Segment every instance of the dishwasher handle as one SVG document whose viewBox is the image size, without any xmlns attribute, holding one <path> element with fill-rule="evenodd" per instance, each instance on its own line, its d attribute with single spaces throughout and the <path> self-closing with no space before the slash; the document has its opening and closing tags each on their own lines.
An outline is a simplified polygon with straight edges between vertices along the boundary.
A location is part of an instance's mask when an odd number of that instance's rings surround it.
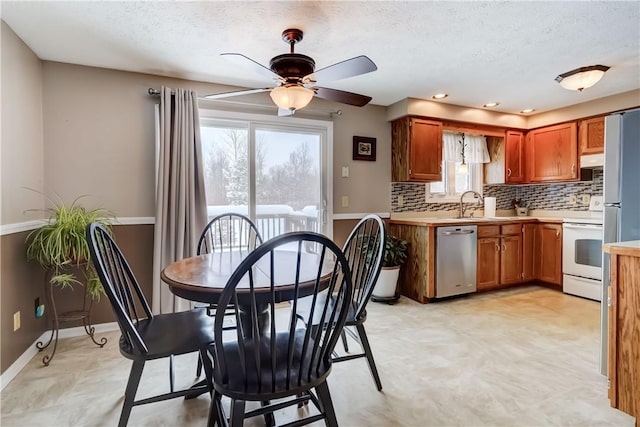
<svg viewBox="0 0 640 427">
<path fill-rule="evenodd" d="M 442 235 L 462 235 L 471 234 L 475 233 L 475 230 L 454 230 L 456 231 L 451 231 L 441 232 Z"/>
</svg>

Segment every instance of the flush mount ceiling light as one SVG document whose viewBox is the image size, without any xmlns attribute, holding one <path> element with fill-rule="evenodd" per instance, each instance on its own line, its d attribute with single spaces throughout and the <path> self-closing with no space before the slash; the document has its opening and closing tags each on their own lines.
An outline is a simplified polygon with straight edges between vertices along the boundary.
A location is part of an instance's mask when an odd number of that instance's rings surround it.
<svg viewBox="0 0 640 427">
<path fill-rule="evenodd" d="M 490 108 L 495 107 L 499 105 L 499 102 L 489 102 L 491 103 L 484 104 L 483 107 L 488 108 Z"/>
<path fill-rule="evenodd" d="M 592 86 L 599 81 L 610 67 L 601 65 L 596 65 L 592 66 L 582 67 L 559 75 L 554 79 L 564 88 L 570 90 L 582 91 L 584 89 Z"/>
<path fill-rule="evenodd" d="M 303 108 L 309 104 L 314 95 L 314 91 L 299 85 L 289 85 L 283 86 L 276 87 L 271 90 L 270 95 L 275 104 L 280 108 L 288 110 L 295 110 Z"/>
<path fill-rule="evenodd" d="M 525 114 L 527 113 L 530 113 L 535 111 L 535 109 L 531 108 L 527 108 L 522 110 L 519 112 Z"/>
<path fill-rule="evenodd" d="M 445 93 L 439 93 L 432 96 L 432 99 L 443 99 L 449 96 Z"/>
</svg>

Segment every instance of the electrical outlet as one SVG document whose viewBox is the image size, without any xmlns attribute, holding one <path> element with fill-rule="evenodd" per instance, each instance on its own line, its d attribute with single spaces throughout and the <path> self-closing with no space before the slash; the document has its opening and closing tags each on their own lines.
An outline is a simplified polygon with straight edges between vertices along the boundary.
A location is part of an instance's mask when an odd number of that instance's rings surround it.
<svg viewBox="0 0 640 427">
<path fill-rule="evenodd" d="M 589 194 L 582 194 L 579 196 L 581 204 L 587 205 L 590 203 L 591 195 Z"/>
<path fill-rule="evenodd" d="M 15 332 L 20 329 L 21 325 L 20 311 L 16 311 L 13 316 L 14 326 L 13 330 Z"/>
<path fill-rule="evenodd" d="M 404 204 L 404 199 L 402 195 L 399 195 L 397 199 L 397 203 L 398 207 L 402 207 Z"/>
<path fill-rule="evenodd" d="M 573 205 L 577 204 L 577 196 L 575 195 L 570 195 L 569 197 L 568 195 L 569 202 L 572 206 Z"/>
<path fill-rule="evenodd" d="M 349 197 L 347 196 L 342 196 L 342 198 L 341 203 L 342 207 L 348 207 L 349 205 Z"/>
</svg>

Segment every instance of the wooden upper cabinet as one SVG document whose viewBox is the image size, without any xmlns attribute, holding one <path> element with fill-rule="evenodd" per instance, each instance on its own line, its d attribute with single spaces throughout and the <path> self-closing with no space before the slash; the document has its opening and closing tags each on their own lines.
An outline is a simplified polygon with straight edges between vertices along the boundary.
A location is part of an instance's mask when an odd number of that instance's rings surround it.
<svg viewBox="0 0 640 427">
<path fill-rule="evenodd" d="M 525 140 L 524 133 L 520 131 L 514 131 L 510 130 L 505 133 L 505 183 L 521 183 L 526 181 L 525 170 Z"/>
<path fill-rule="evenodd" d="M 424 182 L 433 181 L 440 181 L 442 177 L 442 122 L 421 119 L 409 117 L 405 117 L 392 122 L 392 178 L 393 182 L 410 181 Z"/>
<path fill-rule="evenodd" d="M 589 119 L 581 120 L 579 123 L 579 149 L 581 155 L 588 154 L 604 153 L 604 117 L 596 117 Z"/>
<path fill-rule="evenodd" d="M 531 130 L 528 134 L 528 156 L 527 160 L 528 168 L 528 177 L 530 182 L 561 181 L 575 180 L 579 179 L 577 136 L 577 124 L 573 122 Z"/>
</svg>

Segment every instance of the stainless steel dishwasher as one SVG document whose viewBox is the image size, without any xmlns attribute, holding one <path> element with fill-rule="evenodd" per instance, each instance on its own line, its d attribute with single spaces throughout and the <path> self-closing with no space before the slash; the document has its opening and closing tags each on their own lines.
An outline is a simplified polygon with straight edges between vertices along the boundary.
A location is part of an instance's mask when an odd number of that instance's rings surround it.
<svg viewBox="0 0 640 427">
<path fill-rule="evenodd" d="M 461 226 L 437 227 L 436 238 L 436 298 L 452 296 L 476 291 L 477 240 L 477 226 L 473 225 Z"/>
</svg>

